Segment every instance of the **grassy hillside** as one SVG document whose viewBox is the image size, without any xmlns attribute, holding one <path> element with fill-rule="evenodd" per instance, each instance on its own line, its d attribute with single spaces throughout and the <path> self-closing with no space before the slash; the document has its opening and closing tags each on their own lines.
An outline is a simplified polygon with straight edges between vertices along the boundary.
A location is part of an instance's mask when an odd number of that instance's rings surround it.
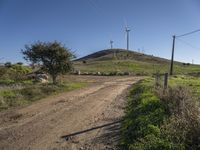
<svg viewBox="0 0 200 150">
<path fill-rule="evenodd" d="M 157 72 L 162 72 L 160 73 L 168 72 L 169 70 L 170 65 L 170 61 L 166 59 L 140 53 L 136 52 L 119 49 L 110 49 L 106 50 L 103 50 L 89 55 L 74 61 L 75 69 L 84 72 L 129 72 L 135 74 L 151 74 Z M 181 74 L 196 73 L 200 72 L 200 67 L 199 65 L 195 65 L 189 64 L 189 65 L 178 62 L 175 62 L 174 66 L 174 70 L 175 74 Z"/>
</svg>

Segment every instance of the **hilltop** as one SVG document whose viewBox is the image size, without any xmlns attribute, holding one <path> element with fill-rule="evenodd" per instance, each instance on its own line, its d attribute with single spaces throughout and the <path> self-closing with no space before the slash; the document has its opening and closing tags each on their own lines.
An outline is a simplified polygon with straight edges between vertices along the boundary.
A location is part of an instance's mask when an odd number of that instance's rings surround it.
<svg viewBox="0 0 200 150">
<path fill-rule="evenodd" d="M 143 53 L 139 53 L 139 52 L 122 49 L 105 49 L 107 50 L 102 50 L 78 59 L 74 61 L 75 69 L 84 72 L 92 72 L 90 73 L 99 72 L 128 72 L 133 74 L 137 74 L 146 75 L 158 72 L 162 73 L 167 72 L 169 72 L 170 62 L 170 60 L 164 58 L 156 57 L 152 55 L 148 55 Z M 174 64 L 174 70 L 176 74 L 185 74 L 196 73 L 200 72 L 200 66 L 191 64 L 178 62 L 176 61 Z"/>
<path fill-rule="evenodd" d="M 105 49 L 107 50 L 102 50 L 91 54 L 81 58 L 80 58 L 75 61 L 100 61 L 117 59 L 120 60 L 133 60 L 149 62 L 153 62 L 164 63 L 169 62 L 169 60 L 163 58 L 152 56 L 154 55 L 149 55 L 142 53 L 137 52 L 124 49 Z"/>
</svg>

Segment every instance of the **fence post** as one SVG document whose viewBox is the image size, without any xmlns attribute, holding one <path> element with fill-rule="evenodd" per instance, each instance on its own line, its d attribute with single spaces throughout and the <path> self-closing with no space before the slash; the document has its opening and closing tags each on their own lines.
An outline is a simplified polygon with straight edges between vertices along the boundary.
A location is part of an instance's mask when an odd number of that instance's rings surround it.
<svg viewBox="0 0 200 150">
<path fill-rule="evenodd" d="M 165 73 L 164 78 L 164 88 L 165 90 L 168 86 L 168 73 Z"/>
<path fill-rule="evenodd" d="M 156 72 L 155 77 L 155 86 L 157 87 L 161 86 L 160 80 L 161 82 L 161 76 L 159 72 Z"/>
</svg>

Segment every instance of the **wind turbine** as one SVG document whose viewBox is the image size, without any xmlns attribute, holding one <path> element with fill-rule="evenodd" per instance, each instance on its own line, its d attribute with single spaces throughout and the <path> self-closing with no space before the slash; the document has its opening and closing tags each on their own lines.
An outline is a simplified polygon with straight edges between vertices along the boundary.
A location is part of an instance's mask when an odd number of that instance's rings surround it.
<svg viewBox="0 0 200 150">
<path fill-rule="evenodd" d="M 129 32 L 131 31 L 129 27 L 127 27 L 125 28 L 126 34 L 127 46 L 127 50 L 129 50 Z"/>
<path fill-rule="evenodd" d="M 113 49 L 113 45 L 114 41 L 110 40 L 111 49 Z"/>
</svg>

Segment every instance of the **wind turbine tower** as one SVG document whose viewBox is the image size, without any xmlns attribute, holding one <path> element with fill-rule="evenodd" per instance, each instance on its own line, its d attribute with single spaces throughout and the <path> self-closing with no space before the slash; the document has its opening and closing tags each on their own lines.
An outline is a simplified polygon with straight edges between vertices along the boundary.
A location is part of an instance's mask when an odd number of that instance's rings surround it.
<svg viewBox="0 0 200 150">
<path fill-rule="evenodd" d="M 110 40 L 111 49 L 113 49 L 113 42 L 114 41 Z"/>
<path fill-rule="evenodd" d="M 129 32 L 131 31 L 127 26 L 125 30 L 126 32 L 127 44 L 127 50 L 129 50 Z"/>
</svg>

